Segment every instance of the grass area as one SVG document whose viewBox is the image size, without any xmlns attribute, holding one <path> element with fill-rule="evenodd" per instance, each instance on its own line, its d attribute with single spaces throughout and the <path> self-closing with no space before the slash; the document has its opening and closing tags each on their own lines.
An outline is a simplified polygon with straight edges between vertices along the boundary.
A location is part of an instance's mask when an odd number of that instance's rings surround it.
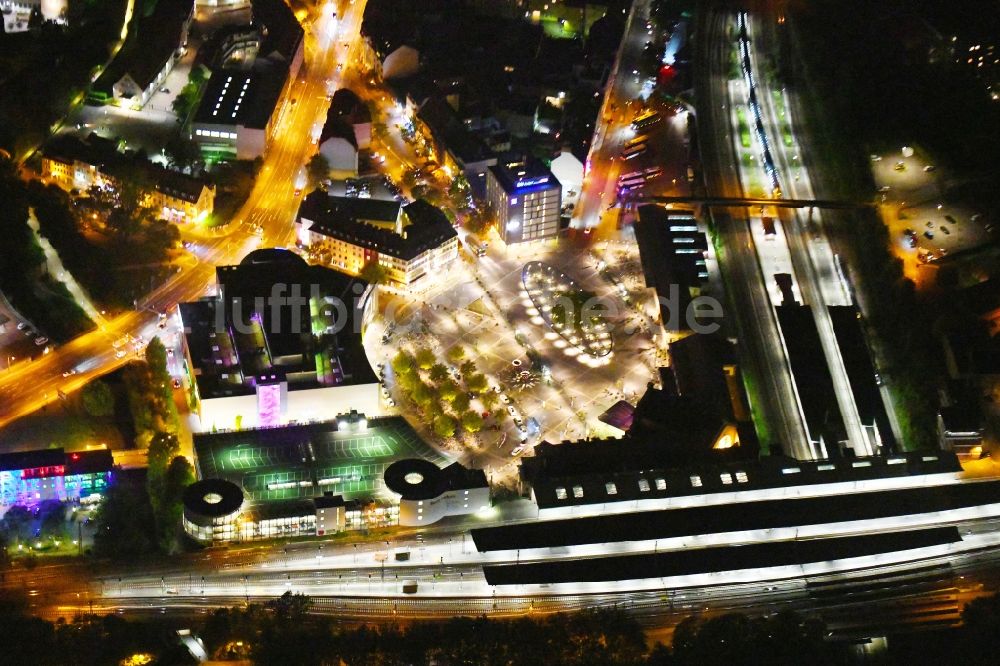
<svg viewBox="0 0 1000 666">
<path fill-rule="evenodd" d="M 737 108 L 738 130 L 740 138 L 740 142 L 743 148 L 751 148 L 751 137 L 746 117 L 746 111 L 741 107 Z"/>
<path fill-rule="evenodd" d="M 770 428 L 764 417 L 759 410 L 760 401 L 756 387 L 758 383 L 748 370 L 748 364 L 744 363 L 741 366 L 741 373 L 751 413 L 751 418 L 757 433 L 761 455 L 768 455 L 773 438 Z M 715 250 L 716 256 L 721 266 L 727 265 L 726 248 L 722 242 L 721 235 L 716 228 L 713 220 L 708 226 L 709 236 Z M 721 270 L 723 285 L 727 295 L 731 293 L 726 272 Z M 731 312 L 736 310 L 730 308 Z"/>
<path fill-rule="evenodd" d="M 771 430 L 759 407 L 762 401 L 758 388 L 759 382 L 745 363 L 740 370 L 751 413 L 751 417 L 757 433 L 760 447 L 760 455 L 764 456 L 769 455 L 773 437 Z"/>
<path fill-rule="evenodd" d="M 17 450 L 55 448 L 61 447 L 68 450 L 84 448 L 88 445 L 106 444 L 111 448 L 120 448 L 123 444 L 123 435 L 112 419 L 91 417 L 83 411 L 76 396 L 72 395 L 66 399 L 43 408 L 37 412 L 14 421 L 2 430 L 2 439 L 6 450 Z"/>
<path fill-rule="evenodd" d="M 790 130 L 786 124 L 781 127 L 781 132 L 784 144 L 788 148 L 793 148 L 793 139 L 792 134 Z"/>
</svg>

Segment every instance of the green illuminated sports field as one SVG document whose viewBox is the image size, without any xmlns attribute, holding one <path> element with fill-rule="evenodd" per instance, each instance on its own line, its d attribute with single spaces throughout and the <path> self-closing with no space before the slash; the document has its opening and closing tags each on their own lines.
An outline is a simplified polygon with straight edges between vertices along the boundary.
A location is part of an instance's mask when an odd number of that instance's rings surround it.
<svg viewBox="0 0 1000 666">
<path fill-rule="evenodd" d="M 347 425 L 341 433 L 334 422 L 290 426 L 285 428 L 202 434 L 195 437 L 197 464 L 202 479 L 222 478 L 239 484 L 253 502 L 266 502 L 310 498 L 329 491 L 348 499 L 378 497 L 384 493 L 382 477 L 385 468 L 394 461 L 407 458 L 421 458 L 442 466 L 450 462 L 424 443 L 414 430 L 400 417 L 370 419 L 366 430 L 360 431 L 353 425 Z"/>
</svg>

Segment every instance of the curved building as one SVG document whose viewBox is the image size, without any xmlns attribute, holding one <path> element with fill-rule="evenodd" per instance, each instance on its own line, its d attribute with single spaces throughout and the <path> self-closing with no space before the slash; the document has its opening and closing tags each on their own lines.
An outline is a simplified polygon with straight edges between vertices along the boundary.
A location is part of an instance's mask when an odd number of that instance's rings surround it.
<svg viewBox="0 0 1000 666">
<path fill-rule="evenodd" d="M 427 460 L 410 458 L 398 461 L 386 468 L 383 478 L 385 485 L 391 492 L 400 496 L 398 520 L 400 526 L 418 526 L 434 523 L 447 516 L 466 515 L 488 508 L 490 504 L 490 490 L 485 474 L 482 470 L 468 469 L 456 462 L 442 469 Z"/>
<path fill-rule="evenodd" d="M 184 530 L 193 538 L 200 542 L 206 543 L 235 540 L 237 533 L 237 525 L 244 503 L 244 492 L 236 483 L 220 479 L 208 479 L 194 483 L 186 488 L 182 497 Z"/>
</svg>

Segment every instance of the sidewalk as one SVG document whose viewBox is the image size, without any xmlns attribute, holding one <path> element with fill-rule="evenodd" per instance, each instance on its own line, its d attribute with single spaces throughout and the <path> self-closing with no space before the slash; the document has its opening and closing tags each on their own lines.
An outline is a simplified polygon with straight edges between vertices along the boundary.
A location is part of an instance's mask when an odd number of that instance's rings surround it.
<svg viewBox="0 0 1000 666">
<path fill-rule="evenodd" d="M 73 277 L 64 267 L 57 253 L 46 238 L 40 232 L 39 224 L 32 209 L 30 209 L 28 223 L 45 255 L 47 268 L 50 274 L 65 285 L 77 303 L 84 311 L 90 319 L 102 329 L 108 324 L 99 311 L 93 304 L 86 293 Z"/>
</svg>

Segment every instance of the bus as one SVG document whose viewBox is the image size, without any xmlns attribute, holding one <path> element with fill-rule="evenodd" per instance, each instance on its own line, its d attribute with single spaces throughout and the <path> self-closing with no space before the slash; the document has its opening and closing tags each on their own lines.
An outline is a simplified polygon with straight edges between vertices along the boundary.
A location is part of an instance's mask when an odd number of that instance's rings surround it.
<svg viewBox="0 0 1000 666">
<path fill-rule="evenodd" d="M 619 193 L 624 193 L 638 188 L 644 185 L 646 179 L 642 172 L 637 171 L 620 177 L 618 183 L 618 189 Z"/>
<path fill-rule="evenodd" d="M 467 235 L 465 238 L 467 244 L 472 252 L 478 257 L 482 257 L 486 255 L 488 244 L 480 242 L 474 235 Z"/>
<path fill-rule="evenodd" d="M 643 113 L 633 120 L 631 124 L 634 130 L 638 131 L 645 130 L 657 124 L 662 120 L 662 116 L 656 111 L 649 110 Z"/>
<path fill-rule="evenodd" d="M 643 142 L 626 148 L 623 150 L 621 155 L 623 159 L 628 160 L 632 159 L 646 152 L 647 148 L 647 144 Z"/>
<path fill-rule="evenodd" d="M 766 240 L 773 240 L 776 235 L 776 230 L 774 218 L 768 216 L 764 216 L 761 218 L 763 226 Z"/>
<path fill-rule="evenodd" d="M 652 179 L 658 177 L 663 174 L 663 169 L 660 167 L 651 167 L 646 169 L 643 173 L 644 179 Z"/>
<path fill-rule="evenodd" d="M 648 135 L 638 135 L 628 140 L 623 144 L 626 149 L 638 144 L 648 142 Z"/>
</svg>

